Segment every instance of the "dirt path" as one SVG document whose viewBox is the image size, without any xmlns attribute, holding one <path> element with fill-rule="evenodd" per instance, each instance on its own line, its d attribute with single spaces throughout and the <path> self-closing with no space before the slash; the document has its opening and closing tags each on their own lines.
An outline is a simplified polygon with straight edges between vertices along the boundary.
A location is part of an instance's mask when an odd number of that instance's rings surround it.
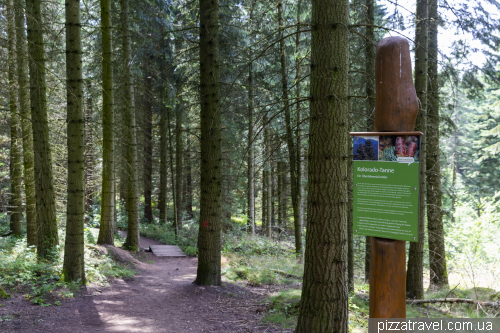
<svg viewBox="0 0 500 333">
<path fill-rule="evenodd" d="M 203 287 L 192 284 L 196 276 L 197 258 L 174 258 L 156 257 L 150 252 L 139 252 L 140 261 L 154 261 L 154 263 L 140 263 L 140 271 L 133 280 L 114 279 L 109 287 L 103 288 L 86 287 L 78 298 L 63 300 L 61 306 L 40 307 L 32 305 L 19 294 L 8 300 L 1 300 L 0 317 L 11 321 L 0 321 L 0 332 L 27 332 L 32 333 L 47 332 L 170 332 L 174 333 L 197 332 L 290 332 L 261 324 L 262 300 L 271 291 L 264 287 L 259 288 L 247 287 L 226 283 L 219 287 Z M 141 248 L 160 243 L 149 239 L 141 238 Z"/>
</svg>

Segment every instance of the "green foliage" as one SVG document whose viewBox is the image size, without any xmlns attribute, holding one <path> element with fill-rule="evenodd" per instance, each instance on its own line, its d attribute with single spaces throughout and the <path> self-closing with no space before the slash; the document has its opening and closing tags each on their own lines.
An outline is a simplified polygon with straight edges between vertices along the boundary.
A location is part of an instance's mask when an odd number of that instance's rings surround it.
<svg viewBox="0 0 500 333">
<path fill-rule="evenodd" d="M 73 297 L 74 293 L 78 291 L 80 282 L 66 283 L 61 278 L 61 273 L 63 261 L 63 249 L 57 247 L 42 259 L 37 258 L 35 246 L 27 247 L 26 238 L 19 239 L 14 237 L 1 237 L 0 242 L 0 285 L 7 287 L 13 291 L 26 293 L 25 298 L 36 304 L 46 306 L 52 304 L 47 302 L 48 298 L 58 297 L 63 298 Z M 87 283 L 106 284 L 109 277 L 133 278 L 134 274 L 131 270 L 120 265 L 107 256 L 101 254 L 98 248 L 91 244 L 85 244 L 85 267 Z M 87 240 L 96 236 L 91 228 L 85 232 Z"/>
<path fill-rule="evenodd" d="M 472 288 L 480 286 L 500 290 L 500 282 L 497 280 L 500 275 L 500 244 L 496 236 L 500 234 L 500 226 L 498 222 L 500 215 L 494 198 L 490 198 L 483 201 L 484 204 L 480 218 L 476 216 L 475 212 L 476 208 L 473 202 L 461 202 L 456 208 L 456 223 L 453 224 L 449 223 L 445 224 L 447 257 L 448 261 L 448 268 L 452 278 L 450 282 L 454 284 L 460 283 L 460 287 L 465 288 Z"/>
<path fill-rule="evenodd" d="M 295 252 L 292 244 L 287 242 L 279 242 L 263 237 L 254 237 L 254 238 L 246 236 L 239 238 L 232 236 L 226 236 L 223 248 L 223 253 L 238 253 L 242 255 L 264 255 L 279 256 L 277 255 L 288 257 L 293 256 Z"/>
<path fill-rule="evenodd" d="M 1 214 L 0 212 L 0 234 L 3 234 L 9 231 L 10 228 L 9 223 L 9 218 L 7 213 L 6 212 L 2 212 Z"/>
</svg>

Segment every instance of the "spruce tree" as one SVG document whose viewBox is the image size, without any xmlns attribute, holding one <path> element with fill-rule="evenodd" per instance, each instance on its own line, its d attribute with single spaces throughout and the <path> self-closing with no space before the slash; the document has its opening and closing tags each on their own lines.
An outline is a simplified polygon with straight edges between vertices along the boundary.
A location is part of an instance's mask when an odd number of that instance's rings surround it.
<svg viewBox="0 0 500 333">
<path fill-rule="evenodd" d="M 115 145 L 114 138 L 114 101 L 112 55 L 113 57 L 112 36 L 111 3 L 110 0 L 100 0 L 101 16 L 102 48 L 102 94 L 103 104 L 102 109 L 103 153 L 103 161 L 101 199 L 101 217 L 98 244 L 114 244 L 115 199 L 115 156 L 114 149 Z"/>
<path fill-rule="evenodd" d="M 78 281 L 85 284 L 84 255 L 84 220 L 85 208 L 84 201 L 85 197 L 84 162 L 84 130 L 83 97 L 82 62 L 80 11 L 80 0 L 66 0 L 65 4 L 66 16 L 66 59 L 67 87 L 67 131 L 68 165 L 67 200 L 67 213 L 65 246 L 63 270 L 63 278 L 67 281 Z"/>
<path fill-rule="evenodd" d="M 52 158 L 50 143 L 47 109 L 46 82 L 46 71 L 42 27 L 41 0 L 26 0 L 27 33 L 29 56 L 30 92 L 32 127 L 33 134 L 35 183 L 37 215 L 37 252 L 39 256 L 45 256 L 49 250 L 58 245 L 58 236 L 54 188 L 53 181 Z"/>
<path fill-rule="evenodd" d="M 347 171 L 348 137 L 349 81 L 348 77 L 349 67 L 349 0 L 312 0 L 311 64 L 309 158 L 309 185 L 306 244 L 304 274 L 301 303 L 296 332 L 300 333 L 319 332 L 348 332 L 347 243 L 347 216 L 348 212 L 347 197 Z"/>
<path fill-rule="evenodd" d="M 200 116 L 201 128 L 201 182 L 199 234 L 198 238 L 199 254 L 197 274 L 195 283 L 201 285 L 221 285 L 221 241 L 222 205 L 221 201 L 222 185 L 221 171 L 222 161 L 221 130 L 221 107 L 219 57 L 219 24 L 218 20 L 219 10 L 218 0 L 200 0 L 200 86 L 201 108 Z"/>
</svg>

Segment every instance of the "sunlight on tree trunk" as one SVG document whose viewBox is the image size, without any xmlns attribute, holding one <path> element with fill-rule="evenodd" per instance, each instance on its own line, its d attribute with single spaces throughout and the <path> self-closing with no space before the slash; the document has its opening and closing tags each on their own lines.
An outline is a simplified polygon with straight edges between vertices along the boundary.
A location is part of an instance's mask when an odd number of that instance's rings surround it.
<svg viewBox="0 0 500 333">
<path fill-rule="evenodd" d="M 427 113 L 428 117 L 427 130 L 427 157 L 426 161 L 427 173 L 427 205 L 428 227 L 429 260 L 430 268 L 430 289 L 449 288 L 446 264 L 446 256 L 444 242 L 444 235 L 442 201 L 440 152 L 439 140 L 440 136 L 439 127 L 440 122 L 439 115 L 439 92 L 438 69 L 438 7 L 437 0 L 429 0 L 429 41 L 428 46 L 429 54 L 428 81 L 427 85 L 428 93 L 428 105 Z"/>
<path fill-rule="evenodd" d="M 10 231 L 15 235 L 21 236 L 22 230 L 22 172 L 21 149 L 21 130 L 19 117 L 16 100 L 16 92 L 18 88 L 16 80 L 16 63 L 15 59 L 16 45 L 15 29 L 14 6 L 14 0 L 7 0 L 7 7 L 8 53 L 8 82 L 10 117 L 10 177 L 11 184 L 10 193 L 9 208 L 10 222 Z"/>
<path fill-rule="evenodd" d="M 419 101 L 420 99 L 419 108 L 415 130 L 424 133 L 421 139 L 420 166 L 421 171 L 420 178 L 419 221 L 419 235 L 418 242 L 411 242 L 409 250 L 406 286 L 407 298 L 413 298 L 420 299 L 424 296 L 423 279 L 423 259 L 425 232 L 425 207 L 426 203 L 425 199 L 426 179 L 426 151 L 427 83 L 427 72 L 428 68 L 427 53 L 427 25 L 428 11 L 427 0 L 417 0 L 416 28 L 415 65 L 415 87 Z"/>
<path fill-rule="evenodd" d="M 19 94 L 19 114 L 21 119 L 24 175 L 24 185 L 26 200 L 26 218 L 27 240 L 27 245 L 37 245 L 36 215 L 35 179 L 34 170 L 33 135 L 31 120 L 28 91 L 29 86 L 28 84 L 26 38 L 24 7 L 23 0 L 16 0 L 15 5 L 15 14 L 16 36 L 18 90 Z"/>
<path fill-rule="evenodd" d="M 56 216 L 56 210 L 53 180 L 52 161 L 48 123 L 46 89 L 46 71 L 42 27 L 41 0 L 26 0 L 29 55 L 31 60 L 29 64 L 31 112 L 35 163 L 34 167 L 36 194 L 37 220 L 37 252 L 39 256 L 44 256 L 59 243 Z"/>
</svg>

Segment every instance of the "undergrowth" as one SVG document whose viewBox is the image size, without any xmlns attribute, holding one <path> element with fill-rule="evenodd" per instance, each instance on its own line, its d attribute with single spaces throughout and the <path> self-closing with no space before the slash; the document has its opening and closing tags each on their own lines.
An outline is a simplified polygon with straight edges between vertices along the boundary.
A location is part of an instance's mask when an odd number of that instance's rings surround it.
<svg viewBox="0 0 500 333">
<path fill-rule="evenodd" d="M 226 236 L 225 242 L 223 248 L 223 254 L 226 259 L 222 269 L 222 274 L 226 280 L 234 282 L 240 281 L 253 286 L 257 286 L 265 284 L 292 284 L 301 280 L 303 270 L 303 266 L 297 261 L 295 254 L 289 243 L 273 241 L 263 237 L 258 236 L 252 237 L 248 236 L 234 237 Z"/>
<path fill-rule="evenodd" d="M 8 288 L 10 292 L 17 292 L 21 293 L 34 304 L 45 306 L 51 305 L 50 299 L 54 300 L 53 304 L 59 305 L 61 301 L 56 298 L 64 298 L 73 297 L 81 285 L 81 281 L 67 283 L 61 280 L 61 274 L 63 262 L 63 248 L 59 247 L 54 248 L 44 259 L 37 258 L 35 246 L 27 246 L 26 238 L 19 238 L 12 236 L 0 237 L 0 286 Z M 90 229 L 85 229 L 85 246 L 84 250 L 85 260 L 86 283 L 106 285 L 109 277 L 133 278 L 134 272 L 129 268 L 114 261 L 107 255 L 103 255 L 95 245 L 96 234 Z M 60 244 L 64 244 L 64 239 L 60 239 Z"/>
</svg>

